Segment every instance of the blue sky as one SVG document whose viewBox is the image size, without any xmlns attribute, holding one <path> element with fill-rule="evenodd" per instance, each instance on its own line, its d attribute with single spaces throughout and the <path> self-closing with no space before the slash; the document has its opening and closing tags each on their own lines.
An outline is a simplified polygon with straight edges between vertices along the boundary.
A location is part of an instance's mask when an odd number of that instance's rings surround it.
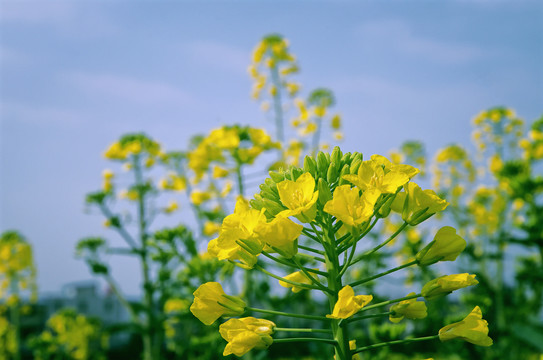
<svg viewBox="0 0 543 360">
<path fill-rule="evenodd" d="M 257 104 L 249 98 L 251 83 L 246 71 L 252 49 L 263 35 L 276 31 L 290 39 L 292 52 L 298 56 L 302 71 L 297 78 L 305 90 L 325 86 L 336 92 L 337 110 L 343 114 L 346 137 L 342 148 L 367 154 L 384 153 L 410 139 L 424 140 L 430 153 L 452 142 L 468 143 L 471 130 L 470 120 L 480 109 L 503 104 L 514 108 L 529 122 L 541 115 L 543 106 L 543 6 L 541 2 L 504 1 L 386 2 L 334 2 L 330 1 L 256 2 L 46 2 L 1 1 L 0 6 L 0 230 L 20 229 L 35 246 L 40 286 L 43 291 L 55 291 L 68 282 L 91 278 L 84 264 L 73 258 L 75 241 L 85 236 L 103 233 L 100 216 L 84 214 L 84 194 L 100 186 L 100 171 L 109 165 L 100 157 L 105 147 L 125 132 L 144 131 L 171 149 L 182 149 L 192 134 L 206 132 L 222 123 L 243 123 L 272 128 Z M 128 293 L 136 293 L 139 281 L 131 261 L 117 261 L 115 273 Z"/>
</svg>

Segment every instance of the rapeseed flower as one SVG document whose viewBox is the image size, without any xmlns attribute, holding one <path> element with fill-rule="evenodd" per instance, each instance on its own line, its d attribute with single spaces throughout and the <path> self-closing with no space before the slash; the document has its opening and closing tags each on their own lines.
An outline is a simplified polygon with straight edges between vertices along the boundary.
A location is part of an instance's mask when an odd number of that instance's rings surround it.
<svg viewBox="0 0 543 360">
<path fill-rule="evenodd" d="M 200 286 L 194 293 L 194 303 L 189 307 L 193 315 L 206 325 L 210 325 L 216 321 L 220 316 L 240 316 L 245 310 L 246 304 L 240 299 L 236 297 L 226 295 L 221 285 L 216 282 L 209 282 Z"/>
<path fill-rule="evenodd" d="M 255 228 L 255 232 L 258 236 L 258 239 L 274 249 L 285 257 L 290 258 L 294 256 L 297 252 L 297 242 L 295 242 L 302 232 L 303 226 L 296 223 L 286 218 L 277 217 L 268 223 L 261 223 Z"/>
<path fill-rule="evenodd" d="M 385 172 L 385 168 L 377 161 L 373 160 L 363 161 L 360 166 L 357 175 L 344 175 L 343 178 L 363 190 L 370 189 L 375 189 L 382 193 L 394 193 L 400 187 L 407 183 L 410 178 L 406 173 L 400 171 L 392 170 Z"/>
<path fill-rule="evenodd" d="M 295 282 L 303 284 L 312 284 L 312 282 L 302 271 L 298 271 L 285 276 L 284 275 L 284 279 Z M 287 288 L 291 288 L 292 292 L 297 293 L 305 289 L 303 288 L 283 281 L 279 281 L 279 284 L 283 287 Z"/>
<path fill-rule="evenodd" d="M 333 199 L 327 202 L 324 207 L 324 211 L 334 216 L 345 224 L 351 226 L 357 226 L 368 220 L 373 214 L 375 204 L 381 193 L 375 188 L 368 189 L 361 194 L 359 188 L 353 188 L 349 185 L 341 185 L 336 188 L 333 194 Z"/>
<path fill-rule="evenodd" d="M 220 260 L 239 260 L 247 267 L 252 268 L 257 261 L 256 256 L 263 250 L 263 243 L 259 240 L 255 230 L 259 225 L 266 222 L 266 218 L 264 214 L 265 209 L 259 210 L 251 209 L 248 204 L 243 198 L 239 198 L 236 204 L 235 209 L 233 214 L 227 216 L 223 221 L 218 238 L 211 240 L 208 245 L 208 249 L 209 253 L 215 256 Z"/>
<path fill-rule="evenodd" d="M 482 313 L 480 308 L 477 305 L 468 316 L 459 322 L 448 325 L 439 330 L 439 337 L 441 341 L 445 341 L 458 338 L 476 345 L 485 346 L 491 346 L 493 343 L 492 339 L 488 336 L 488 324 L 486 320 L 482 319 Z"/>
<path fill-rule="evenodd" d="M 427 309 L 426 304 L 422 301 L 418 301 L 414 298 L 412 299 L 404 300 L 395 305 L 391 306 L 390 311 L 393 313 L 389 316 L 389 320 L 394 323 L 398 323 L 405 317 L 409 319 L 421 319 L 427 317 Z M 411 293 L 406 296 L 416 295 L 415 293 Z"/>
<path fill-rule="evenodd" d="M 429 189 L 423 191 L 416 183 L 410 182 L 404 186 L 405 192 L 398 193 L 392 205 L 392 210 L 402 213 L 402 218 L 411 225 L 416 225 L 420 223 L 437 212 L 444 210 L 449 204 L 448 202 L 440 198 L 434 191 Z"/>
<path fill-rule="evenodd" d="M 448 225 L 438 230 L 432 242 L 430 242 L 427 246 L 417 253 L 415 257 L 419 265 L 426 266 L 433 264 L 439 261 L 454 261 L 458 256 L 466 247 L 466 242 L 463 238 L 456 234 L 456 230 Z"/>
<path fill-rule="evenodd" d="M 359 311 L 373 299 L 373 295 L 355 295 L 354 291 L 351 286 L 347 285 L 339 291 L 338 295 L 338 299 L 334 307 L 333 311 L 331 315 L 326 315 L 326 317 L 337 319 L 346 319 L 350 317 Z"/>
<path fill-rule="evenodd" d="M 242 356 L 252 349 L 267 349 L 273 342 L 271 335 L 276 324 L 268 320 L 251 317 L 236 319 L 231 319 L 219 326 L 219 331 L 221 335 L 228 343 L 225 348 L 223 354 L 225 356 L 232 354 L 238 356 Z"/>
<path fill-rule="evenodd" d="M 281 202 L 289 210 L 285 210 L 278 214 L 279 217 L 285 217 L 294 216 L 302 222 L 309 222 L 313 221 L 316 215 L 316 202 L 318 199 L 318 190 L 315 192 L 315 180 L 311 174 L 306 172 L 299 177 L 296 181 L 285 180 L 277 184 L 277 188 Z"/>
</svg>

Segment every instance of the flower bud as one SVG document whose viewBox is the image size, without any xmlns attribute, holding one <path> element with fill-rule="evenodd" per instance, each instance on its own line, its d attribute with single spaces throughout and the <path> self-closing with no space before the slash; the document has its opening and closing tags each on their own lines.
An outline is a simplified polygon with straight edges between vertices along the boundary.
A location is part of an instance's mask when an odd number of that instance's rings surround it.
<svg viewBox="0 0 543 360">
<path fill-rule="evenodd" d="M 350 166 L 347 164 L 345 164 L 341 170 L 339 177 L 339 180 L 338 185 L 343 185 L 348 183 L 348 181 L 343 178 L 344 176 L 350 173 Z"/>
<path fill-rule="evenodd" d="M 233 354 L 239 357 L 244 355 L 253 348 L 260 349 L 265 349 L 273 343 L 273 339 L 270 335 L 274 333 L 275 323 L 268 320 L 251 317 L 236 319 L 231 319 L 219 326 L 219 331 L 222 337 L 228 342 L 223 353 L 224 356 Z"/>
<path fill-rule="evenodd" d="M 467 273 L 458 274 L 442 276 L 430 281 L 426 284 L 424 286 L 421 291 L 422 296 L 427 300 L 430 300 L 444 296 L 456 290 L 469 286 L 478 284 L 478 280 L 475 280 L 475 275 L 471 275 Z"/>
<path fill-rule="evenodd" d="M 286 179 L 283 173 L 281 173 L 273 171 L 269 171 L 269 175 L 272 180 L 276 183 L 278 183 Z"/>
<path fill-rule="evenodd" d="M 339 172 L 339 164 L 335 162 L 331 162 L 326 175 L 326 180 L 327 178 L 328 183 L 332 184 L 336 182 Z"/>
<path fill-rule="evenodd" d="M 330 161 L 329 160 L 323 152 L 319 152 L 317 156 L 317 169 L 320 177 L 326 177 L 329 165 L 330 165 Z"/>
<path fill-rule="evenodd" d="M 338 146 L 335 146 L 331 154 L 331 161 L 332 163 L 341 164 L 342 157 L 344 156 Z"/>
<path fill-rule="evenodd" d="M 330 190 L 329 184 L 323 178 L 319 178 L 318 182 L 319 200 L 320 203 L 323 207 L 328 201 L 332 200 L 333 196 Z"/>
<path fill-rule="evenodd" d="M 317 164 L 314 158 L 310 156 L 305 156 L 304 161 L 304 169 L 307 173 L 308 171 L 315 179 L 317 176 Z"/>
</svg>

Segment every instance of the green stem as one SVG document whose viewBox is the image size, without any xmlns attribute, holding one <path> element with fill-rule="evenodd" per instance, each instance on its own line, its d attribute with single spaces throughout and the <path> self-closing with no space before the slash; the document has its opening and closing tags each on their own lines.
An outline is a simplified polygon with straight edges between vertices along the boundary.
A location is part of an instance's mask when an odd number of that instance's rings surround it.
<svg viewBox="0 0 543 360">
<path fill-rule="evenodd" d="M 238 162 L 236 168 L 236 174 L 238 189 L 238 194 L 242 196 L 244 196 L 244 188 L 242 172 L 241 168 L 242 164 Z"/>
<path fill-rule="evenodd" d="M 343 288 L 341 276 L 338 276 L 340 271 L 339 261 L 337 251 L 335 235 L 331 221 L 331 218 L 329 222 L 325 225 L 326 229 L 324 236 L 323 244 L 326 251 L 325 257 L 326 263 L 326 267 L 328 274 L 328 288 L 331 290 L 332 294 L 328 294 L 330 313 L 333 313 L 334 307 L 338 300 L 338 292 Z M 334 318 L 331 322 L 331 327 L 335 341 L 337 342 L 337 346 L 335 348 L 335 358 L 338 360 L 350 360 L 352 356 L 349 344 L 349 338 L 347 324 L 340 324 L 340 320 Z"/>
<path fill-rule="evenodd" d="M 298 248 L 321 255 L 324 255 L 324 252 L 319 250 L 318 250 L 308 247 L 300 245 L 298 245 Z"/>
<path fill-rule="evenodd" d="M 273 343 L 275 344 L 280 343 L 301 342 L 323 342 L 328 343 L 333 345 L 337 345 L 337 341 L 332 339 L 316 338 L 284 338 L 282 339 L 274 339 Z"/>
<path fill-rule="evenodd" d="M 302 231 L 303 234 L 307 237 L 319 243 L 321 243 L 321 240 L 320 240 L 314 235 L 309 232 L 308 229 L 304 228 Z"/>
<path fill-rule="evenodd" d="M 298 314 L 294 313 L 289 313 L 272 310 L 263 309 L 248 307 L 246 307 L 246 310 L 249 311 L 262 313 L 281 316 L 285 316 L 289 317 L 306 319 L 310 320 L 331 321 L 332 319 L 326 317 L 313 315 Z"/>
<path fill-rule="evenodd" d="M 278 258 L 264 251 L 261 254 L 276 262 L 282 265 L 288 266 L 293 268 L 298 269 L 298 266 L 294 263 L 289 261 L 289 260 Z M 314 269 L 304 267 L 307 271 L 318 274 L 324 276 L 328 275 L 326 274 L 328 273 Z"/>
<path fill-rule="evenodd" d="M 439 339 L 439 335 L 433 335 L 435 336 L 430 336 L 418 338 L 408 339 L 398 340 L 380 343 L 367 346 L 358 348 L 354 350 L 353 351 L 354 354 L 365 351 L 373 349 L 392 345 L 401 344 L 405 344 L 415 342 Z"/>
<path fill-rule="evenodd" d="M 325 333 L 329 334 L 333 332 L 332 331 L 328 329 L 322 329 L 302 328 L 281 328 L 275 327 L 274 330 L 276 332 L 282 332 L 280 331 L 287 332 L 301 332 L 320 333 Z"/>
<path fill-rule="evenodd" d="M 280 281 L 305 289 L 311 289 L 320 290 L 317 286 L 306 284 L 295 282 L 284 278 L 274 274 L 270 272 L 258 265 L 255 265 L 254 268 L 262 272 L 267 275 L 272 277 Z"/>
<path fill-rule="evenodd" d="M 276 125 L 277 139 L 283 146 L 284 142 L 283 117 L 283 112 L 281 98 L 281 85 L 277 66 L 273 66 L 270 70 L 271 70 L 271 76 L 274 87 L 275 85 L 276 92 L 273 97 L 275 116 Z"/>
<path fill-rule="evenodd" d="M 144 181 L 139 156 L 134 156 L 133 161 L 135 178 L 138 191 L 138 216 L 139 234 L 141 245 L 140 259 L 142 267 L 144 298 L 145 309 L 147 317 L 147 321 L 145 325 L 143 337 L 144 352 L 143 357 L 144 360 L 160 359 L 160 348 L 153 343 L 156 325 L 154 299 L 153 300 L 154 291 L 150 276 L 150 267 L 148 261 L 147 227 L 146 223 L 144 193 L 142 189 Z"/>
<path fill-rule="evenodd" d="M 417 298 L 422 296 L 423 295 L 419 293 L 419 294 L 412 295 L 397 299 L 395 299 L 379 303 L 369 306 L 363 308 L 359 311 L 365 311 L 380 307 L 410 299 Z"/>
<path fill-rule="evenodd" d="M 300 256 L 324 263 L 325 263 L 325 259 L 320 257 L 314 256 L 307 254 L 302 253 L 298 253 L 297 256 Z"/>
<path fill-rule="evenodd" d="M 10 308 L 11 321 L 14 328 L 15 338 L 15 352 L 13 355 L 13 360 L 20 360 L 21 358 L 20 352 L 21 348 L 21 344 L 20 319 L 20 302 L 19 293 L 18 278 L 16 274 L 13 274 L 11 283 L 10 283 L 12 295 L 16 300 L 14 304 Z"/>
<path fill-rule="evenodd" d="M 356 264 L 358 262 L 362 260 L 366 257 L 369 256 L 377 251 L 386 245 L 391 241 L 399 234 L 403 231 L 403 229 L 409 225 L 406 221 L 397 229 L 397 231 L 393 234 L 385 241 L 376 247 L 369 251 L 357 257 L 352 263 L 352 264 Z"/>
<path fill-rule="evenodd" d="M 322 291 L 328 293 L 332 293 L 332 291 L 323 285 L 316 279 L 297 261 L 295 257 L 291 258 L 296 264 L 298 267 L 310 281 Z"/>
<path fill-rule="evenodd" d="M 353 242 L 352 249 L 347 260 L 343 265 L 340 272 L 339 271 L 338 278 L 340 279 L 347 270 L 348 268 L 351 264 L 354 254 L 356 250 L 357 241 L 355 240 L 358 238 L 358 234 L 357 229 L 353 227 L 352 232 L 353 238 Z"/>
<path fill-rule="evenodd" d="M 138 246 L 136 242 L 124 227 L 121 223 L 119 227 L 114 227 L 117 231 L 119 234 L 125 241 L 133 250 L 138 249 Z M 100 203 L 100 209 L 102 213 L 105 217 L 109 219 L 115 217 L 108 207 L 102 203 L 101 205 Z"/>
<path fill-rule="evenodd" d="M 322 117 L 317 117 L 315 120 L 316 124 L 316 128 L 312 141 L 312 156 L 316 156 L 316 155 L 319 150 L 320 136 L 322 124 Z"/>
<path fill-rule="evenodd" d="M 371 281 L 376 279 L 394 272 L 416 264 L 417 264 L 417 260 L 414 260 L 410 262 L 399 266 L 389 270 L 373 276 L 353 282 L 354 283 L 348 284 L 352 287 Z"/>
<path fill-rule="evenodd" d="M 352 317 L 347 319 L 345 319 L 342 321 L 348 323 L 371 318 L 376 318 L 390 315 L 393 312 L 385 312 L 383 313 L 373 314 L 360 316 L 356 317 Z"/>
</svg>

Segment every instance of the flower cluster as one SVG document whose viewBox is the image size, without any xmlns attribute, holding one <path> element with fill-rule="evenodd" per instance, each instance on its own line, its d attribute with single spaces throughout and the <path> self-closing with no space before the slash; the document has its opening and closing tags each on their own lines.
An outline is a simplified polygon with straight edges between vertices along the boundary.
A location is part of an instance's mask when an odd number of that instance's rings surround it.
<svg viewBox="0 0 543 360">
<path fill-rule="evenodd" d="M 263 38 L 253 51 L 253 55 L 252 62 L 248 70 L 249 74 L 255 81 L 252 94 L 253 98 L 260 99 L 264 90 L 272 97 L 278 96 L 279 92 L 284 91 L 290 96 L 295 96 L 300 89 L 300 85 L 290 80 L 289 75 L 297 73 L 299 71 L 296 59 L 289 51 L 289 42 L 280 35 L 276 34 L 272 34 Z M 269 108 L 269 103 L 265 102 L 263 106 Z"/>
<path fill-rule="evenodd" d="M 337 146 L 331 154 L 319 153 L 316 157 L 306 156 L 303 168 L 290 167 L 288 171 L 272 172 L 249 203 L 239 198 L 234 213 L 225 218 L 217 238 L 210 241 L 207 251 L 220 260 L 226 260 L 246 270 L 257 270 L 278 280 L 281 286 L 291 288 L 294 293 L 304 290 L 320 290 L 328 297 L 331 313 L 313 316 L 253 308 L 238 298 L 226 295 L 218 283 L 205 283 L 195 293 L 195 300 L 191 310 L 203 323 L 210 324 L 221 316 L 240 316 L 249 311 L 319 320 L 329 323 L 329 329 L 283 329 L 268 321 L 251 318 L 232 319 L 223 324 L 221 334 L 228 342 L 225 354 L 244 354 L 252 348 L 266 348 L 273 342 L 307 341 L 307 338 L 271 338 L 272 332 L 291 331 L 314 331 L 332 334 L 332 338 L 309 338 L 335 345 L 336 359 L 346 360 L 372 346 L 351 349 L 348 324 L 369 317 L 354 314 L 397 303 L 385 314 L 371 314 L 369 318 L 387 315 L 393 323 L 404 319 L 420 319 L 427 315 L 425 302 L 415 300 L 420 297 L 430 300 L 444 296 L 458 289 L 477 284 L 473 274 L 444 275 L 427 283 L 418 294 L 412 293 L 403 298 L 368 305 L 374 300 L 372 294 L 356 294 L 355 287 L 412 265 L 426 267 L 441 261 L 454 261 L 467 245 L 452 227 L 445 226 L 435 234 L 434 240 L 416 254 L 414 259 L 394 269 L 345 284 L 347 270 L 372 255 L 393 240 L 404 228 L 416 226 L 447 207 L 448 203 L 431 190 L 424 190 L 411 180 L 420 171 L 412 166 L 394 163 L 379 155 L 374 155 L 367 161 L 358 153 L 343 154 Z M 392 236 L 376 246 L 357 252 L 357 247 L 368 247 L 369 243 L 361 240 L 374 228 L 379 219 L 386 218 L 392 212 L 399 214 L 404 222 Z M 270 272 L 260 259 L 260 255 L 281 265 L 298 270 L 286 276 L 280 276 Z M 455 337 L 471 339 L 473 334 L 466 334 L 465 327 L 455 327 Z M 446 340 L 451 338 L 435 335 L 428 338 Z M 308 259 L 310 263 L 321 264 L 316 267 L 306 266 Z M 489 330 L 482 325 L 474 331 L 479 331 Z M 253 324 L 263 322 L 261 331 Z M 489 342 L 477 342 L 487 346 Z"/>
<path fill-rule="evenodd" d="M 270 136 L 262 129 L 245 126 L 233 125 L 235 126 L 225 126 L 212 130 L 209 135 L 203 138 L 194 149 L 188 153 L 188 166 L 196 175 L 196 182 L 199 182 L 206 173 L 211 170 L 214 178 L 222 178 L 229 174 L 234 168 L 229 169 L 225 167 L 231 162 L 236 166 L 253 163 L 257 157 L 267 150 L 277 148 L 278 144 L 272 140 Z M 216 165 L 211 169 L 212 164 Z"/>
<path fill-rule="evenodd" d="M 36 272 L 33 255 L 32 247 L 19 233 L 12 231 L 6 231 L 0 235 L 0 300 L 10 306 L 17 306 L 21 298 L 23 292 L 29 292 L 32 301 L 36 301 L 37 297 Z"/>
<path fill-rule="evenodd" d="M 344 137 L 341 131 L 341 116 L 338 114 L 329 114 L 329 110 L 335 103 L 335 99 L 333 93 L 329 90 L 322 87 L 311 92 L 305 101 L 299 98 L 295 99 L 295 103 L 297 111 L 297 115 L 291 122 L 292 126 L 297 130 L 299 135 L 303 137 L 308 136 L 313 136 L 313 142 L 312 147 L 316 153 L 315 148 L 318 148 L 318 144 L 322 129 L 323 122 L 327 121 L 334 132 L 333 136 L 335 140 L 340 140 Z"/>
</svg>

